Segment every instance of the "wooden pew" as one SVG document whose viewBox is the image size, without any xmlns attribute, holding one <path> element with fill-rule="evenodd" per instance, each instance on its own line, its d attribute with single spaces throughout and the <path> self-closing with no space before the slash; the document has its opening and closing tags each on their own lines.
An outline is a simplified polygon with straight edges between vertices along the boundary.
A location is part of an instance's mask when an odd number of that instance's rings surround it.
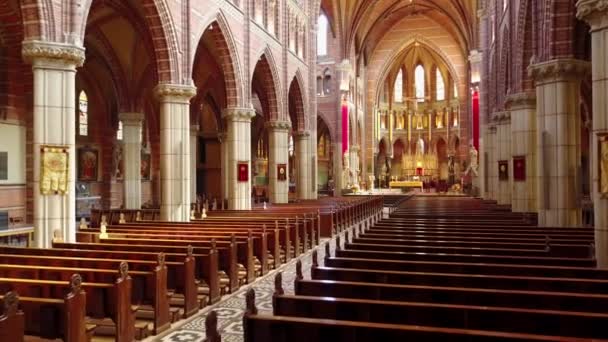
<svg viewBox="0 0 608 342">
<path fill-rule="evenodd" d="M 18 309 L 19 299 L 16 292 L 9 291 L 4 295 L 0 296 L 2 308 L 2 311 L 0 315 L 0 340 L 5 341 L 23 342 L 25 334 L 25 324 L 23 311 Z M 83 339 L 78 341 L 86 341 Z"/>
<path fill-rule="evenodd" d="M 412 301 L 395 301 L 337 298 L 294 295 L 285 295 L 282 286 L 282 279 L 280 271 L 275 277 L 275 292 L 273 296 L 273 315 L 278 316 L 303 317 L 376 323 L 403 324 L 481 330 L 489 330 L 514 333 L 540 334 L 595 338 L 608 338 L 608 333 L 602 328 L 608 319 L 608 313 L 587 313 L 551 310 L 480 306 L 474 305 L 435 303 Z"/>
<path fill-rule="evenodd" d="M 121 260 L 129 261 L 130 270 L 139 271 L 155 271 L 158 265 L 159 253 L 149 253 L 121 251 L 108 251 L 52 248 L 52 249 L 10 247 L 0 247 L 0 261 L 6 263 L 18 263 L 27 264 L 29 256 L 35 256 L 39 259 L 46 257 L 51 261 L 55 261 L 54 265 L 61 265 L 66 266 L 70 265 L 83 266 L 77 261 L 91 262 L 93 267 L 98 266 L 102 268 L 116 269 Z M 197 296 L 197 283 L 195 275 L 195 261 L 190 249 L 189 254 L 184 258 L 178 255 L 164 254 L 164 263 L 167 268 L 167 289 L 184 296 L 184 317 L 189 317 L 199 311 L 200 305 Z"/>
<path fill-rule="evenodd" d="M 57 299 L 62 298 L 66 300 L 63 311 L 75 317 L 84 317 L 85 313 L 92 318 L 89 323 L 96 324 L 98 330 L 102 326 L 108 325 L 109 321 L 101 318 L 108 317 L 113 321 L 112 325 L 115 330 L 116 342 L 131 341 L 135 340 L 135 312 L 137 308 L 131 306 L 131 292 L 132 280 L 128 273 L 128 264 L 124 262 L 115 281 L 106 283 L 98 282 L 91 283 L 83 282 L 81 276 L 73 277 L 70 282 L 63 281 L 14 278 L 0 278 L 0 291 L 15 291 L 22 294 L 22 298 L 40 298 L 45 299 L 41 305 L 46 305 L 46 299 Z M 65 320 L 55 316 L 31 316 L 32 324 L 38 323 L 45 324 L 54 317 L 52 324 L 56 329 L 60 322 Z M 49 301 L 49 305 L 59 308 L 63 305 L 61 301 Z M 68 334 L 82 334 L 82 329 L 88 329 L 83 323 L 77 333 L 72 331 Z M 45 326 L 41 332 L 46 334 L 51 328 Z M 46 313 L 38 307 L 38 311 L 33 309 L 32 313 Z M 85 298 L 85 294 L 79 290 L 81 288 L 88 293 L 88 302 Z M 68 306 L 67 299 L 71 299 Z M 77 320 L 84 322 L 84 318 Z M 70 329 L 75 328 L 70 324 Z M 24 314 L 28 316 L 28 310 Z M 67 292 L 68 296 L 64 298 Z"/>
<path fill-rule="evenodd" d="M 182 247 L 155 245 L 137 245 L 102 243 L 66 243 L 54 241 L 52 247 L 60 249 L 71 249 L 93 251 L 112 251 L 126 254 L 130 253 L 134 253 L 143 258 L 155 257 L 160 252 L 165 253 L 166 257 L 176 258 L 171 261 L 184 260 L 192 251 L 192 256 L 196 261 L 196 266 L 195 268 L 198 279 L 204 280 L 209 287 L 209 302 L 214 303 L 220 299 L 219 262 L 218 249 L 214 243 L 210 248 L 195 248 L 190 245 Z M 236 269 L 236 264 L 233 268 Z M 238 284 L 235 280 L 235 285 Z"/>
<path fill-rule="evenodd" d="M 244 335 L 244 340 L 248 342 L 266 341 L 281 342 L 302 342 L 317 341 L 324 342 L 347 341 L 405 341 L 409 340 L 424 341 L 494 341 L 556 341 L 556 336 L 515 333 L 508 333 L 491 331 L 404 325 L 397 324 L 374 323 L 280 316 L 259 315 L 255 303 L 255 291 L 251 288 L 247 293 L 246 298 L 247 308 L 243 319 Z M 577 338 L 568 341 L 597 341 L 597 339 Z"/>
<path fill-rule="evenodd" d="M 72 274 L 78 273 L 86 283 L 110 283 L 114 281 L 117 268 L 121 266 L 121 261 L 109 261 L 89 260 L 77 258 L 33 256 L 35 255 L 21 256 L 0 255 L 0 274 L 6 278 L 17 278 L 47 280 L 69 280 Z M 133 305 L 139 308 L 136 316 L 142 314 L 146 317 L 150 317 L 153 325 L 150 332 L 156 335 L 170 328 L 173 320 L 169 305 L 170 295 L 167 290 L 167 269 L 164 263 L 164 255 L 160 254 L 157 266 L 143 271 L 130 270 L 129 275 L 132 279 L 132 292 L 130 297 Z M 100 308 L 105 304 L 96 302 L 102 298 L 94 297 L 89 299 L 89 303 Z M 104 314 L 98 310 L 97 314 L 100 318 Z M 145 332 L 139 335 L 144 337 L 149 333 Z"/>
</svg>

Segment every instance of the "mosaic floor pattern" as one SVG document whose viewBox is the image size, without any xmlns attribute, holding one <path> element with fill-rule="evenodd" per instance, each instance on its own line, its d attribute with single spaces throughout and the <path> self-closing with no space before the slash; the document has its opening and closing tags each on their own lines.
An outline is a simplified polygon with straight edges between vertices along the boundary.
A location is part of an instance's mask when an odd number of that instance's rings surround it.
<svg viewBox="0 0 608 342">
<path fill-rule="evenodd" d="M 283 286 L 285 293 L 293 293 L 293 286 L 296 275 L 296 258 L 278 269 L 270 272 L 250 285 L 243 287 L 235 293 L 227 296 L 213 306 L 209 306 L 193 317 L 177 325 L 164 335 L 152 337 L 145 341 L 174 342 L 203 342 L 205 335 L 205 317 L 211 310 L 215 310 L 218 316 L 218 329 L 222 337 L 222 342 L 243 342 L 243 336 L 242 319 L 245 307 L 245 294 L 251 285 L 256 291 L 256 305 L 260 313 L 272 313 L 272 295 L 274 291 L 274 279 L 277 271 L 283 271 Z M 301 257 L 304 278 L 310 278 L 310 270 L 312 263 L 312 249 Z M 325 254 L 323 246 L 329 239 L 323 239 L 317 249 L 320 263 Z M 332 241 L 330 245 L 333 253 L 336 244 Z"/>
</svg>

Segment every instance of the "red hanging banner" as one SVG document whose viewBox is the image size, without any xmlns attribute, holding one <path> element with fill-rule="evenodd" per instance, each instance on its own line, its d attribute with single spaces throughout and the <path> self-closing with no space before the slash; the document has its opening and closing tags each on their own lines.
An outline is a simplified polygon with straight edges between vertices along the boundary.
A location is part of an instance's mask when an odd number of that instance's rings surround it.
<svg viewBox="0 0 608 342">
<path fill-rule="evenodd" d="M 473 132 L 473 142 L 474 146 L 478 151 L 479 149 L 479 92 L 478 90 L 474 90 L 472 96 L 472 108 Z"/>
<path fill-rule="evenodd" d="M 347 101 L 343 100 L 342 105 L 342 156 L 348 150 L 349 144 L 349 110 Z"/>
</svg>

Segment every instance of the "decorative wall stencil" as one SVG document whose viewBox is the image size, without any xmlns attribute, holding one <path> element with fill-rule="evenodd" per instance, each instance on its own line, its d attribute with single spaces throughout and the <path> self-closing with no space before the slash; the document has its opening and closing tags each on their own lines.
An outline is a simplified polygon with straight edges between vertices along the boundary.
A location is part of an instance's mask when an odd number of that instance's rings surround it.
<svg viewBox="0 0 608 342">
<path fill-rule="evenodd" d="M 8 152 L 0 152 L 0 180 L 8 180 Z"/>
<path fill-rule="evenodd" d="M 287 165 L 285 164 L 277 164 L 277 177 L 278 181 L 286 181 L 287 171 Z"/>
<path fill-rule="evenodd" d="M 86 181 L 93 182 L 98 180 L 98 155 L 99 157 L 98 150 L 88 147 L 78 148 L 78 164 L 77 162 L 78 180 L 81 181 Z"/>
<path fill-rule="evenodd" d="M 526 160 L 525 156 L 514 156 L 513 159 L 513 177 L 514 181 L 525 181 L 526 179 Z"/>
<path fill-rule="evenodd" d="M 42 195 L 65 195 L 68 191 L 69 156 L 68 147 L 60 146 L 41 146 L 40 151 L 41 157 L 40 190 Z"/>
<path fill-rule="evenodd" d="M 498 161 L 498 176 L 500 181 L 505 181 L 509 179 L 508 172 L 508 161 L 504 160 L 500 160 L 502 161 Z"/>
<path fill-rule="evenodd" d="M 237 180 L 240 182 L 248 182 L 249 180 L 249 164 L 248 162 L 240 161 L 242 162 L 237 162 Z"/>
<path fill-rule="evenodd" d="M 599 191 L 603 199 L 604 198 L 608 198 L 608 133 L 599 136 L 598 147 L 598 153 L 599 169 L 600 167 L 599 174 L 600 177 L 599 182 Z"/>
</svg>

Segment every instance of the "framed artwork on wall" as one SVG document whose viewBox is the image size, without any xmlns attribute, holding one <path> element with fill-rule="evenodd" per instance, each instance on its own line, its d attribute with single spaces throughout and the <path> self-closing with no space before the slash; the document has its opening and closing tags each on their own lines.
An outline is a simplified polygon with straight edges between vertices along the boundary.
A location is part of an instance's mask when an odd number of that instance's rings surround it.
<svg viewBox="0 0 608 342">
<path fill-rule="evenodd" d="M 508 174 L 508 161 L 506 160 L 501 160 L 499 161 L 498 162 L 498 173 L 499 181 L 505 181 L 509 179 Z"/>
<path fill-rule="evenodd" d="M 608 133 L 598 134 L 598 160 L 599 168 L 598 172 L 599 176 L 599 191 L 602 198 L 608 198 Z"/>
<path fill-rule="evenodd" d="M 285 164 L 277 164 L 277 177 L 278 181 L 286 181 L 287 171 L 287 165 Z"/>
<path fill-rule="evenodd" d="M 78 161 L 77 165 L 78 181 L 89 182 L 93 182 L 98 180 L 98 150 L 88 147 L 83 147 L 78 149 Z"/>
<path fill-rule="evenodd" d="M 237 162 L 237 178 L 238 182 L 248 182 L 249 180 L 249 163 L 245 161 L 239 161 L 241 162 Z"/>
<path fill-rule="evenodd" d="M 514 181 L 525 181 L 526 179 L 526 160 L 525 156 L 514 156 L 513 159 L 513 177 Z"/>
</svg>

